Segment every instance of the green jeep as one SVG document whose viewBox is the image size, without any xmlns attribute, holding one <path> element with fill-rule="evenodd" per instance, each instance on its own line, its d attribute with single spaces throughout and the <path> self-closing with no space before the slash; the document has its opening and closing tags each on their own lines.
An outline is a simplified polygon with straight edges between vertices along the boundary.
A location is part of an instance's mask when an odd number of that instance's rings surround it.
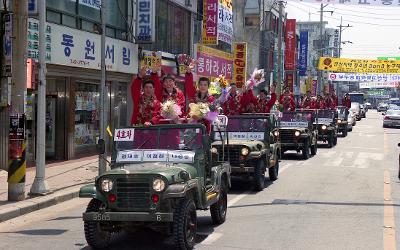
<svg viewBox="0 0 400 250">
<path fill-rule="evenodd" d="M 338 117 L 336 110 L 325 109 L 323 110 L 317 110 L 317 117 L 315 120 L 314 124 L 318 129 L 318 141 L 327 142 L 329 148 L 331 148 L 337 144 L 337 138 L 338 134 L 337 130 L 338 130 L 336 122 L 336 117 Z"/>
<path fill-rule="evenodd" d="M 230 116 L 227 123 L 226 130 L 222 135 L 228 138 L 226 144 L 221 138 L 221 132 L 214 129 L 212 135 L 213 139 L 212 148 L 212 153 L 225 152 L 223 159 L 220 154 L 220 160 L 230 162 L 232 176 L 246 177 L 253 176 L 256 190 L 261 191 L 265 188 L 265 173 L 267 169 L 269 173 L 269 179 L 273 181 L 277 180 L 279 169 L 279 159 L 280 145 L 275 139 L 272 131 L 276 128 L 277 122 L 275 115 L 271 114 L 256 114 L 250 115 Z"/>
<path fill-rule="evenodd" d="M 286 151 L 293 150 L 298 152 L 302 151 L 302 157 L 306 160 L 310 158 L 310 153 L 315 156 L 317 152 L 317 141 L 318 131 L 314 125 L 313 122 L 315 118 L 315 111 L 311 110 L 306 111 L 302 111 L 286 112 L 281 113 L 279 132 L 276 132 L 275 136 L 279 136 L 283 155 Z"/>
<path fill-rule="evenodd" d="M 162 125 L 146 127 L 132 127 L 115 130 L 113 151 L 111 161 L 111 170 L 97 177 L 94 184 L 88 185 L 81 188 L 79 196 L 85 198 L 92 198 L 83 214 L 85 236 L 88 244 L 94 248 L 106 248 L 110 243 L 111 236 L 120 231 L 146 227 L 158 232 L 173 236 L 176 249 L 190 249 L 194 247 L 197 229 L 197 219 L 196 210 L 206 210 L 210 207 L 211 216 L 214 224 L 221 224 L 225 221 L 227 210 L 227 193 L 230 186 L 230 168 L 229 163 L 219 161 L 212 156 L 210 149 L 210 141 L 205 126 L 196 124 Z"/>
</svg>

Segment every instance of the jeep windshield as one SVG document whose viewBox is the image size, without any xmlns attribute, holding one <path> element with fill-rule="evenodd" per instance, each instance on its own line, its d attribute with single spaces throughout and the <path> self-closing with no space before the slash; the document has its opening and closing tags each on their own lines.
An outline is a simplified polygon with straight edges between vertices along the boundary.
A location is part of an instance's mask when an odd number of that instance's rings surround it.
<svg viewBox="0 0 400 250">
<path fill-rule="evenodd" d="M 229 117 L 228 122 L 226 129 L 227 133 L 228 131 L 229 139 L 236 140 L 264 140 L 264 135 L 267 130 L 269 122 L 269 117 L 264 116 L 255 118 L 256 117 L 248 117 L 244 116 L 242 117 Z M 215 140 L 220 140 L 220 133 L 214 130 L 214 134 Z M 222 132 L 221 135 L 225 135 Z"/>
<path fill-rule="evenodd" d="M 315 123 L 320 124 L 329 124 L 333 122 L 334 120 L 335 115 L 335 111 L 333 110 L 318 110 L 318 114 L 316 120 L 315 118 Z"/>
<path fill-rule="evenodd" d="M 337 107 L 338 117 L 339 118 L 344 119 L 348 116 L 349 112 L 346 107 Z"/>
<path fill-rule="evenodd" d="M 313 116 L 312 113 L 308 112 L 284 112 L 281 118 L 280 127 L 309 127 L 309 126 L 312 121 Z"/>
</svg>

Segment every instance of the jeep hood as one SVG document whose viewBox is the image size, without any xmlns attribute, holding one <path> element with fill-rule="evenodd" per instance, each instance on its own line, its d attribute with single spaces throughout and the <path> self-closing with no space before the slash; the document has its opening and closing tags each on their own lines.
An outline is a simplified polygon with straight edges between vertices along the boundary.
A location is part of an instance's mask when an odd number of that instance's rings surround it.
<svg viewBox="0 0 400 250">
<path fill-rule="evenodd" d="M 239 145 L 246 146 L 252 149 L 256 149 L 257 147 L 257 145 L 262 145 L 262 148 L 265 148 L 265 144 L 263 141 L 259 141 L 243 140 L 229 140 L 229 146 L 237 146 Z M 212 145 L 219 146 L 223 145 L 221 141 L 216 141 L 212 143 Z"/>
</svg>

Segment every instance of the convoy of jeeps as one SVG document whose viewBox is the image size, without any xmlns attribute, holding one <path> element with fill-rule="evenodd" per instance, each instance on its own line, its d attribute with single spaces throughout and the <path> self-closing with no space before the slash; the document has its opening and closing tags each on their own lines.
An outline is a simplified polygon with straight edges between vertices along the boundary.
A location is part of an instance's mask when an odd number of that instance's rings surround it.
<svg viewBox="0 0 400 250">
<path fill-rule="evenodd" d="M 123 231 L 131 231 L 141 228 L 149 228 L 161 234 L 172 237 L 176 249 L 192 249 L 195 245 L 197 230 L 197 210 L 209 210 L 212 222 L 215 226 L 224 223 L 227 217 L 229 188 L 236 179 L 248 180 L 247 184 L 259 192 L 266 188 L 268 181 L 273 182 L 278 179 L 280 161 L 289 150 L 300 154 L 299 159 L 306 160 L 316 154 L 319 146 L 331 148 L 336 145 L 339 132 L 345 138 L 350 130 L 347 119 L 352 113 L 340 107 L 336 110 L 298 110 L 291 112 L 264 114 L 246 114 L 228 117 L 222 115 L 212 124 L 211 134 L 203 124 L 171 124 L 140 127 L 116 128 L 113 137 L 113 150 L 110 165 L 111 170 L 97 177 L 94 183 L 81 188 L 79 196 L 91 199 L 83 216 L 85 236 L 88 244 L 95 249 L 107 249 L 114 236 Z M 103 140 L 99 140 L 99 154 L 103 154 L 105 146 Z"/>
</svg>

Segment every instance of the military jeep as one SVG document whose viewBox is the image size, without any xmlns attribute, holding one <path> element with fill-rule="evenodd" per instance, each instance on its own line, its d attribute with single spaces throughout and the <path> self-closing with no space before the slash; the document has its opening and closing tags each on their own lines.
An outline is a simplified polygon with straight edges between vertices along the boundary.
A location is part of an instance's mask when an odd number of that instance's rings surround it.
<svg viewBox="0 0 400 250">
<path fill-rule="evenodd" d="M 353 127 L 352 126 L 348 121 L 348 118 L 350 114 L 350 113 L 347 107 L 343 106 L 338 106 L 337 108 L 338 116 L 336 120 L 337 128 L 338 133 L 341 133 L 343 137 L 346 137 L 348 135 L 349 127 L 349 126 Z"/>
<path fill-rule="evenodd" d="M 273 181 L 277 180 L 279 172 L 279 157 L 280 145 L 275 139 L 272 131 L 276 128 L 277 122 L 275 115 L 269 114 L 255 114 L 251 115 L 230 116 L 223 136 L 226 136 L 226 144 L 221 138 L 221 132 L 213 129 L 212 136 L 213 141 L 212 146 L 212 152 L 220 152 L 225 151 L 224 158 L 220 154 L 220 161 L 229 161 L 231 168 L 231 175 L 238 177 L 253 177 L 256 191 L 262 191 L 265 187 L 266 178 L 264 173 L 268 170 L 270 180 Z"/>
<path fill-rule="evenodd" d="M 317 126 L 318 130 L 318 141 L 327 142 L 329 148 L 331 148 L 337 144 L 337 127 L 336 120 L 337 114 L 336 110 L 326 109 L 322 110 L 317 110 L 317 117 L 314 124 Z"/>
<path fill-rule="evenodd" d="M 279 130 L 275 133 L 279 138 L 281 145 L 282 150 L 282 154 L 290 150 L 296 151 L 297 153 L 302 152 L 302 157 L 306 160 L 310 158 L 310 153 L 315 156 L 317 152 L 317 143 L 318 131 L 314 125 L 313 122 L 316 116 L 316 112 L 311 110 L 309 111 L 305 111 L 283 112 L 280 119 Z"/>
<path fill-rule="evenodd" d="M 94 248 L 107 248 L 113 235 L 122 231 L 129 231 L 145 227 L 164 234 L 173 236 L 176 249 L 190 249 L 194 247 L 197 229 L 197 219 L 196 210 L 205 210 L 210 208 L 213 224 L 220 224 L 225 221 L 227 210 L 227 193 L 230 186 L 230 164 L 213 158 L 210 149 L 210 140 L 204 125 L 187 124 L 181 125 L 174 124 L 145 127 L 133 127 L 115 130 L 113 151 L 111 161 L 111 170 L 97 177 L 94 184 L 88 185 L 81 188 L 79 197 L 92 198 L 83 214 L 85 236 L 89 245 Z"/>
</svg>

